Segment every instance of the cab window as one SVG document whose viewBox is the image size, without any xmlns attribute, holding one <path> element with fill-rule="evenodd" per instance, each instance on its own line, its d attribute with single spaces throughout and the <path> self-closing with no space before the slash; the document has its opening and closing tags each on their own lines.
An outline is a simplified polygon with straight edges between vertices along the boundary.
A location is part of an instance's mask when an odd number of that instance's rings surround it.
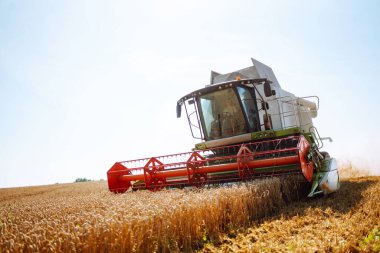
<svg viewBox="0 0 380 253">
<path fill-rule="evenodd" d="M 248 129 L 246 123 L 238 98 L 235 92 L 232 88 L 222 90 L 213 92 L 199 97 L 200 110 L 204 125 L 206 139 L 210 140 L 223 138 L 246 133 Z"/>
</svg>

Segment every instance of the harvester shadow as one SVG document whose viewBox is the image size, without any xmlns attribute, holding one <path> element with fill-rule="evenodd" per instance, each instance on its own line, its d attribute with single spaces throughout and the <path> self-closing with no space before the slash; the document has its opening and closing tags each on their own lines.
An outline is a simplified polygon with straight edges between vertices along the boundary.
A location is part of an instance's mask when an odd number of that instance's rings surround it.
<svg viewBox="0 0 380 253">
<path fill-rule="evenodd" d="M 271 219 L 275 217 L 281 216 L 286 218 L 290 218 L 294 216 L 299 215 L 305 214 L 306 211 L 311 208 L 318 208 L 322 210 L 330 209 L 335 213 L 340 214 L 344 214 L 355 208 L 360 203 L 363 198 L 363 192 L 372 185 L 376 183 L 376 181 L 372 179 L 364 178 L 359 180 L 355 180 L 342 181 L 340 189 L 336 192 L 330 195 L 318 197 L 308 198 L 304 198 L 298 201 L 290 203 L 280 210 L 271 216 L 264 217 L 264 220 Z"/>
</svg>

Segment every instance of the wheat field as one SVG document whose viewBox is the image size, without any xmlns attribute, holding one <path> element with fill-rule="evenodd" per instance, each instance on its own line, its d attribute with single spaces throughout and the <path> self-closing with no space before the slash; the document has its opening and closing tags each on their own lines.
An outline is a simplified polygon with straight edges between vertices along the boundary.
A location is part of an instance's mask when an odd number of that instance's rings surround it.
<svg viewBox="0 0 380 253">
<path fill-rule="evenodd" d="M 124 194 L 113 194 L 108 191 L 106 182 L 91 182 L 20 188 L 0 189 L 0 252 L 181 252 L 201 251 L 210 252 L 317 251 L 335 251 L 376 250 L 378 237 L 375 229 L 380 226 L 380 177 L 370 177 L 351 179 L 342 182 L 342 189 L 331 197 L 297 200 L 304 196 L 305 188 L 298 176 L 288 178 L 272 178 L 246 183 L 221 187 L 197 189 L 169 190 L 154 193 L 147 191 L 128 192 Z M 372 230 L 374 235 L 368 239 Z"/>
<path fill-rule="evenodd" d="M 233 233 L 226 233 L 221 236 L 221 243 L 206 245 L 201 251 L 206 252 L 380 252 L 380 177 L 371 176 L 359 177 L 359 171 L 355 170 L 351 177 L 344 174 L 345 179 L 341 182 L 341 189 L 337 192 L 330 196 L 303 200 L 291 203 L 281 209 L 279 213 L 254 224 L 247 228 L 243 228 Z M 351 174 L 352 170 L 348 169 L 344 172 Z"/>
<path fill-rule="evenodd" d="M 286 201 L 297 197 L 301 188 L 298 179 L 284 179 L 272 178 L 249 183 L 215 188 L 175 190 L 168 190 L 154 193 L 147 191 L 129 192 L 125 194 L 114 194 L 108 191 L 105 182 L 98 182 L 6 189 L 0 190 L 0 240 L 1 252 L 123 252 L 156 252 L 191 251 L 200 248 L 206 242 L 217 241 L 221 232 L 225 232 L 238 227 L 249 225 L 250 221 L 271 214 L 274 210 L 284 206 Z"/>
</svg>

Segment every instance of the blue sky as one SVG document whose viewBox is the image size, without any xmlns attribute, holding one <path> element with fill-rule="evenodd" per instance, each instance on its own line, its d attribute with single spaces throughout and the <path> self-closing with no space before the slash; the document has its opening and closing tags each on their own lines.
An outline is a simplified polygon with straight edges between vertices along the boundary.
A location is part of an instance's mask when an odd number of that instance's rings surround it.
<svg viewBox="0 0 380 253">
<path fill-rule="evenodd" d="M 282 87 L 299 96 L 318 95 L 321 100 L 319 116 L 314 122 L 322 136 L 332 136 L 334 142 L 325 145 L 325 149 L 340 160 L 351 160 L 358 166 L 380 173 L 380 159 L 376 148 L 380 140 L 377 129 L 380 124 L 379 115 L 380 32 L 380 3 L 376 1 L 234 1 L 46 1 L 19 1 L 1 0 L 0 8 L 0 187 L 47 184 L 59 182 L 72 182 L 78 177 L 97 179 L 106 178 L 106 172 L 115 161 L 179 152 L 190 150 L 195 142 L 192 138 L 185 118 L 177 119 L 175 115 L 175 103 L 183 95 L 208 83 L 211 69 L 223 73 L 250 66 L 252 57 L 272 67 Z"/>
</svg>

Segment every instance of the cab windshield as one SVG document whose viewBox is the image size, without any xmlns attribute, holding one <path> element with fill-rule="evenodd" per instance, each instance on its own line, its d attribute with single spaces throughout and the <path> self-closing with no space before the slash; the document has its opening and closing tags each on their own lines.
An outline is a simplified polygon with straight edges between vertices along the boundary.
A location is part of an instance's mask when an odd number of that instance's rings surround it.
<svg viewBox="0 0 380 253">
<path fill-rule="evenodd" d="M 200 113 L 203 120 L 206 140 L 210 140 L 224 138 L 241 134 L 247 133 L 248 129 L 239 100 L 236 93 L 232 87 L 227 89 L 221 90 L 206 94 L 199 97 L 199 104 L 201 108 Z M 244 110 L 247 106 L 244 103 Z M 239 92 L 239 96 L 241 96 L 241 92 Z M 247 103 L 248 100 L 244 102 Z"/>
</svg>

